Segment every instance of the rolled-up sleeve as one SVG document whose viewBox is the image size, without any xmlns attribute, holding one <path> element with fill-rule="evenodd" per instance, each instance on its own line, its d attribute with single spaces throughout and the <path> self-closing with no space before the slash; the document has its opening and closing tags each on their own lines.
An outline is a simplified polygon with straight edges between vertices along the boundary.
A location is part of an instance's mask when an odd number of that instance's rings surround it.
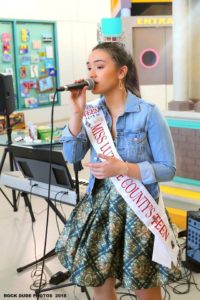
<svg viewBox="0 0 200 300">
<path fill-rule="evenodd" d="M 145 161 L 138 164 L 140 170 L 142 182 L 145 184 L 150 184 L 155 182 L 159 182 L 168 181 L 172 180 L 175 174 L 176 170 L 176 163 L 174 146 L 170 130 L 165 119 L 156 107 L 154 106 L 148 120 L 147 132 L 148 140 L 149 145 L 152 152 L 152 161 Z"/>
<path fill-rule="evenodd" d="M 149 184 L 153 183 L 157 181 L 156 179 L 154 170 L 151 164 L 147 161 L 139 163 L 138 164 L 140 170 L 141 178 L 141 179 L 143 183 L 144 184 Z"/>
<path fill-rule="evenodd" d="M 70 131 L 68 125 L 63 129 L 62 133 L 62 137 L 60 138 L 60 142 L 63 143 L 63 152 L 65 160 L 71 163 L 75 163 L 82 160 L 87 152 L 89 148 L 89 143 L 86 132 L 84 127 L 82 126 L 80 133 L 76 136 L 73 136 Z"/>
</svg>

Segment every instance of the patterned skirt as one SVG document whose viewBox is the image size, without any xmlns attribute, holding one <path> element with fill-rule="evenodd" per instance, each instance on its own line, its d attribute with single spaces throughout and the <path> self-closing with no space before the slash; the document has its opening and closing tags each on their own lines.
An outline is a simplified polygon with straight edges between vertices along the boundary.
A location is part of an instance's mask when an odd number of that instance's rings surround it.
<svg viewBox="0 0 200 300">
<path fill-rule="evenodd" d="M 107 278 L 114 277 L 120 281 L 122 287 L 133 290 L 164 285 L 174 282 L 181 279 L 181 267 L 175 267 L 169 269 L 152 261 L 152 252 L 154 239 L 152 234 L 129 207 L 121 196 L 117 192 L 110 180 L 97 181 L 92 195 L 86 195 L 77 205 L 72 212 L 56 244 L 55 250 L 61 263 L 69 272 L 71 281 L 75 284 L 82 286 L 99 286 L 103 284 Z"/>
</svg>

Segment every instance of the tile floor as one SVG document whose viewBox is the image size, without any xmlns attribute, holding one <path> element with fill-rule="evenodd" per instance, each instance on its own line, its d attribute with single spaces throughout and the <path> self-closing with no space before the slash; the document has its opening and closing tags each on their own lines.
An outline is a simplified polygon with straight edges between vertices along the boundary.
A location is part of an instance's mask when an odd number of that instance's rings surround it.
<svg viewBox="0 0 200 300">
<path fill-rule="evenodd" d="M 45 234 L 47 217 L 47 205 L 44 199 L 35 196 L 31 198 L 32 205 L 36 222 L 32 223 L 29 211 L 25 206 L 23 198 L 20 198 L 18 211 L 14 212 L 11 206 L 0 191 L 0 199 L 1 203 L 0 216 L 0 257 L 1 261 L 0 266 L 0 299 L 37 299 L 34 292 L 31 287 L 35 281 L 35 285 L 40 281 L 39 271 L 35 273 L 35 265 L 20 272 L 16 272 L 17 268 L 21 267 L 39 258 L 43 255 L 44 249 Z M 169 300 L 188 300 L 191 296 L 191 299 L 196 300 L 200 299 L 200 274 L 192 273 L 189 284 L 186 279 L 170 287 L 166 287 L 166 293 L 163 289 L 163 299 Z M 80 287 L 71 286 L 48 291 L 40 295 L 39 299 L 74 299 L 87 300 L 88 298 L 85 293 L 81 291 Z M 56 217 L 54 212 L 50 208 L 49 215 L 49 220 L 47 232 L 46 252 L 53 249 L 59 234 L 59 230 L 63 228 L 63 223 Z M 49 286 L 48 282 L 52 275 L 59 271 L 65 272 L 55 255 L 45 262 L 44 268 L 47 284 L 45 288 Z M 58 203 L 59 210 L 67 217 L 72 209 L 72 207 L 65 205 L 60 206 L 60 208 Z M 124 295 L 127 291 L 121 289 L 117 289 L 119 299 L 134 299 L 134 297 Z M 11 190 L 3 187 L 3 189 L 11 199 Z M 172 290 L 177 284 L 177 294 Z M 92 290 L 88 289 L 90 294 L 92 300 Z M 38 263 L 38 268 L 41 266 Z"/>
</svg>

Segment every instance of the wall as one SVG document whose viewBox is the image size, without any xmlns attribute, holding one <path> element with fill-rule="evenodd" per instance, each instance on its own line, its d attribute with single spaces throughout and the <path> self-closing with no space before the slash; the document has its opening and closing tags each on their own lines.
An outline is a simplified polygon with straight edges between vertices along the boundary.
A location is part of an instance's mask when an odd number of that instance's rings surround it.
<svg viewBox="0 0 200 300">
<path fill-rule="evenodd" d="M 193 179 L 199 181 L 200 175 L 200 163 L 199 159 L 200 141 L 200 124 L 199 122 L 180 120 L 169 120 L 174 122 L 170 127 L 172 135 L 174 142 L 176 153 L 176 157 L 177 169 L 176 176 L 181 177 Z"/>
<path fill-rule="evenodd" d="M 194 0 L 193 1 L 189 1 L 189 22 L 190 34 L 188 42 L 189 52 L 189 64 L 190 70 L 189 77 L 190 75 L 189 88 L 189 98 L 198 101 L 200 101 L 200 89 L 199 85 L 200 67 L 200 60 L 199 56 L 200 46 L 200 41 L 199 37 L 200 31 L 200 1 Z"/>
<path fill-rule="evenodd" d="M 174 143 L 176 156 L 176 166 L 177 168 L 176 175 L 173 181 L 199 187 L 200 185 L 200 162 L 199 158 L 200 148 L 200 114 L 192 111 L 167 111 L 163 113 L 167 121 L 171 131 Z"/>
<path fill-rule="evenodd" d="M 61 85 L 72 82 L 76 79 L 87 77 L 86 61 L 89 53 L 93 46 L 95 46 L 97 42 L 97 25 L 103 17 L 110 17 L 110 1 L 106 0 L 72 0 L 59 0 L 55 1 L 41 0 L 27 0 L 8 1 L 0 0 L 0 18 L 10 19 L 45 20 L 56 21 L 57 25 L 58 53 L 59 64 L 60 82 Z M 37 124 L 44 123 L 50 123 L 51 108 L 38 108 L 40 109 L 24 110 L 26 123 L 30 120 Z M 68 93 L 62 93 L 61 98 L 61 106 L 55 107 L 54 120 L 63 122 L 68 117 L 69 111 L 67 102 Z M 90 92 L 88 92 L 88 97 L 93 98 Z"/>
</svg>

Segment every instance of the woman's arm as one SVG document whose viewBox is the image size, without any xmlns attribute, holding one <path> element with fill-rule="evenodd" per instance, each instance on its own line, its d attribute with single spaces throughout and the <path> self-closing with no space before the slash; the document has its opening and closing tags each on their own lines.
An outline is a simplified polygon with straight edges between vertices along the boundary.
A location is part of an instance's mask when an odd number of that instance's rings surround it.
<svg viewBox="0 0 200 300">
<path fill-rule="evenodd" d="M 62 137 L 60 141 L 63 143 L 63 151 L 65 159 L 71 163 L 75 163 L 82 160 L 89 148 L 89 142 L 87 137 L 86 132 L 83 126 L 82 121 L 86 104 L 86 93 L 87 87 L 85 87 L 81 90 L 72 90 L 70 93 L 69 102 L 71 110 L 70 111 L 70 116 L 69 120 L 68 125 L 63 131 Z M 78 82 L 80 81 L 75 81 Z"/>
<path fill-rule="evenodd" d="M 152 152 L 153 160 L 152 162 L 145 161 L 137 164 L 139 165 L 141 175 L 141 179 L 144 184 L 150 184 L 156 182 L 170 181 L 174 177 L 176 170 L 176 163 L 174 146 L 170 130 L 165 119 L 159 111 L 156 106 L 154 106 L 150 115 L 148 122 L 147 131 L 148 141 Z"/>
<path fill-rule="evenodd" d="M 73 136 L 70 131 L 68 125 L 63 131 L 62 136 L 60 140 L 61 143 L 63 143 L 63 153 L 65 160 L 71 163 L 75 163 L 80 161 L 83 159 L 89 148 L 89 141 L 84 127 L 83 126 L 80 132 L 77 136 Z"/>
</svg>

